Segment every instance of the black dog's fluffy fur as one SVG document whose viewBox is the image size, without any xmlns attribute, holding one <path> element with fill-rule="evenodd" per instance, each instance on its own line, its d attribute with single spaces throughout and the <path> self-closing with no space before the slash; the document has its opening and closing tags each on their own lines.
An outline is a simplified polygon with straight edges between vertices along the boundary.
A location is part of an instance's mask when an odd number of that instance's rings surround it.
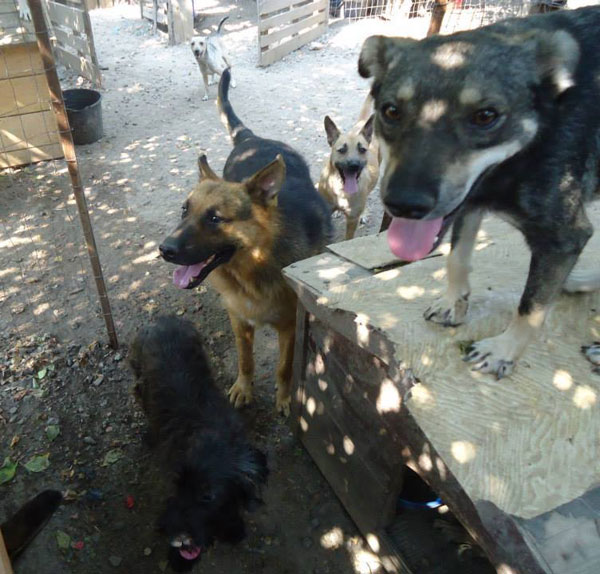
<svg viewBox="0 0 600 574">
<path fill-rule="evenodd" d="M 265 455 L 250 444 L 240 417 L 215 385 L 197 332 L 192 324 L 174 317 L 162 317 L 154 325 L 141 329 L 130 348 L 129 361 L 136 379 L 134 392 L 148 419 L 149 427 L 148 439 L 157 449 L 162 463 L 173 474 L 175 491 L 169 499 L 159 521 L 159 527 L 167 535 L 170 544 L 169 563 L 175 571 L 190 570 L 197 558 L 191 559 L 183 557 L 186 549 L 194 554 L 205 549 L 216 540 L 234 543 L 242 539 L 245 533 L 242 511 L 260 500 L 260 488 L 266 481 L 268 472 Z M 184 546 L 173 547 L 173 542 L 185 540 Z"/>
</svg>

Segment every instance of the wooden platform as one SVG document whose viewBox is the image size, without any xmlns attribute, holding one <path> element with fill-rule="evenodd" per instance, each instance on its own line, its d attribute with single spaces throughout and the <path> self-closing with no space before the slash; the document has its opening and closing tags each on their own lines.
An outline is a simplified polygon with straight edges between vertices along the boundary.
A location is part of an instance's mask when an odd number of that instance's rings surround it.
<svg viewBox="0 0 600 574">
<path fill-rule="evenodd" d="M 423 320 L 423 311 L 445 287 L 445 257 L 438 256 L 400 267 L 390 255 L 383 235 L 357 239 L 331 246 L 329 252 L 287 267 L 286 276 L 300 297 L 295 363 L 296 392 L 293 417 L 305 444 L 372 546 L 383 555 L 389 571 L 403 571 L 402 559 L 388 548 L 385 531 L 394 512 L 404 462 L 416 470 L 452 509 L 485 550 L 501 574 L 598 574 L 600 567 L 600 380 L 580 353 L 580 345 L 600 339 L 600 294 L 562 295 L 548 319 L 540 341 L 528 349 L 511 378 L 500 381 L 471 371 L 461 359 L 461 343 L 497 334 L 508 324 L 525 282 L 530 255 L 518 231 L 492 217 L 484 222 L 473 259 L 472 292 L 467 325 L 448 330 Z M 600 268 L 600 232 L 596 233 L 581 259 L 580 266 Z M 596 228 L 600 228 L 600 205 L 589 210 Z"/>
</svg>

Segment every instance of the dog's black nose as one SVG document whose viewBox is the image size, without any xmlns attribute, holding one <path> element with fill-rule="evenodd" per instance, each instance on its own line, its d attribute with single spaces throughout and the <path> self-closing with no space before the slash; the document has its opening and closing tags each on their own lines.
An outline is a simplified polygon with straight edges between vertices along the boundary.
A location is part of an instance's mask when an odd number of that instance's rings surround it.
<svg viewBox="0 0 600 574">
<path fill-rule="evenodd" d="M 159 246 L 159 250 L 161 257 L 167 261 L 172 261 L 176 257 L 177 253 L 177 248 L 166 241 Z"/>
<path fill-rule="evenodd" d="M 421 219 L 431 212 L 435 205 L 435 197 L 425 192 L 415 190 L 412 192 L 406 192 L 400 195 L 389 191 L 385 194 L 383 201 L 386 208 L 392 216 L 410 219 Z"/>
<path fill-rule="evenodd" d="M 345 170 L 351 173 L 356 173 L 360 171 L 362 167 L 361 163 L 359 162 L 348 162 L 345 167 Z"/>
</svg>

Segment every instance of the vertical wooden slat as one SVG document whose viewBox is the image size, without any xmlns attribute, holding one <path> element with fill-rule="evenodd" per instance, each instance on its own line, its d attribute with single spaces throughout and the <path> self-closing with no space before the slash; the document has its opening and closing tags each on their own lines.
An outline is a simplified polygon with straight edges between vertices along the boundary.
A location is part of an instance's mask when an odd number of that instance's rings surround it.
<svg viewBox="0 0 600 574">
<path fill-rule="evenodd" d="M 109 300 L 94 236 L 86 200 L 82 185 L 75 149 L 63 99 L 62 92 L 54 63 L 50 42 L 40 0 L 28 0 L 37 40 L 52 100 L 52 104 L 57 121 L 63 150 L 68 169 L 82 227 L 89 257 L 99 297 L 103 316 L 108 334 L 110 345 L 114 348 L 118 348 L 118 341 L 115 329 Z"/>
</svg>

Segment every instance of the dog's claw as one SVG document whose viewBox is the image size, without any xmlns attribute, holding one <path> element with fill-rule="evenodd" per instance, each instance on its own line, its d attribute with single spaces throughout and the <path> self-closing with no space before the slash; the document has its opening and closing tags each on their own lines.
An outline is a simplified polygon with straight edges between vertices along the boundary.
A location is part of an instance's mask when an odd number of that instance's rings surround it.
<svg viewBox="0 0 600 574">
<path fill-rule="evenodd" d="M 465 294 L 457 299 L 450 300 L 447 296 L 442 297 L 424 311 L 424 318 L 429 321 L 439 324 L 445 327 L 456 327 L 463 323 L 468 309 L 468 300 L 469 294 Z"/>
<path fill-rule="evenodd" d="M 510 359 L 496 358 L 498 352 L 489 348 L 495 338 L 487 339 L 474 343 L 468 348 L 467 348 L 462 360 L 473 365 L 470 370 L 477 372 L 494 374 L 498 380 L 510 375 L 514 369 L 515 361 Z"/>
<path fill-rule="evenodd" d="M 276 400 L 276 408 L 277 412 L 281 414 L 287 418 L 290 414 L 291 397 L 288 396 L 283 398 L 277 397 Z"/>
<path fill-rule="evenodd" d="M 244 382 L 237 380 L 230 388 L 227 392 L 231 402 L 235 408 L 241 408 L 246 405 L 251 403 L 253 398 L 252 387 L 250 383 Z"/>
<path fill-rule="evenodd" d="M 600 374 L 600 342 L 597 341 L 589 345 L 585 345 L 581 347 L 581 351 L 587 359 L 593 366 L 592 371 L 595 374 Z"/>
</svg>

